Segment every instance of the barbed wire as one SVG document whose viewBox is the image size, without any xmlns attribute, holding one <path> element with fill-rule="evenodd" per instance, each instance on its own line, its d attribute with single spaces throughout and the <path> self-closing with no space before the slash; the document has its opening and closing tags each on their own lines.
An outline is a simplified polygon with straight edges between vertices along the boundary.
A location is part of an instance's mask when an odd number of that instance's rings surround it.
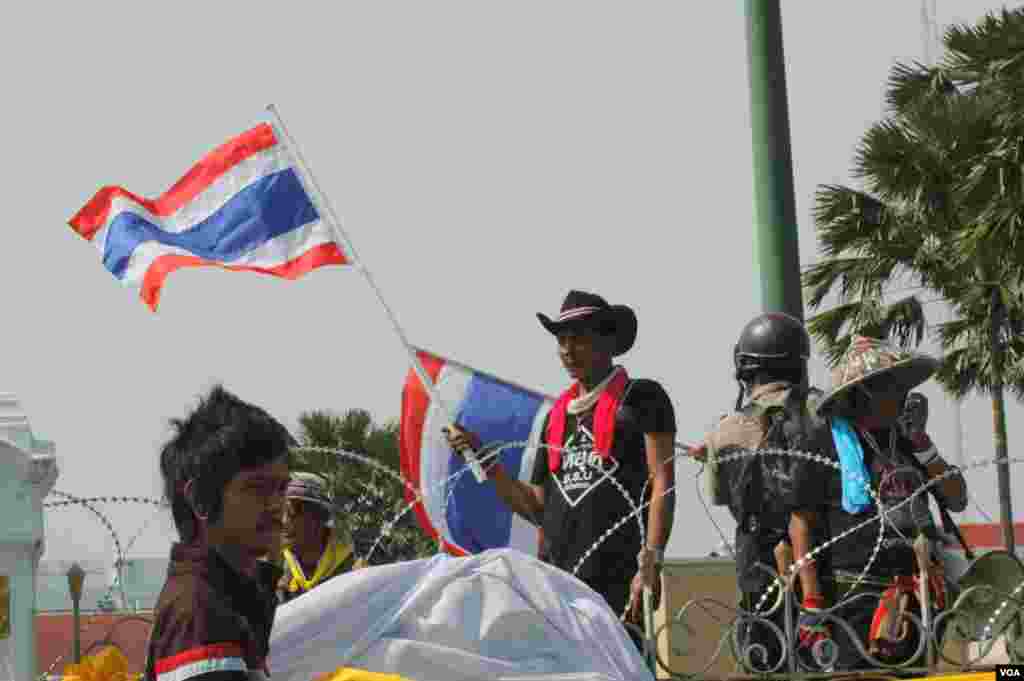
<svg viewBox="0 0 1024 681">
<path fill-rule="evenodd" d="M 54 502 L 62 505 L 57 507 L 65 507 L 69 505 L 79 505 L 91 512 L 107 530 L 113 540 L 116 554 L 115 570 L 120 577 L 121 567 L 124 563 L 124 554 L 119 536 L 110 519 L 93 505 L 98 498 L 85 498 L 72 495 L 54 488 L 50 493 L 68 500 L 64 502 Z M 110 586 L 108 590 L 101 600 L 106 600 L 113 592 L 114 588 L 120 588 L 123 600 L 126 596 L 121 579 L 116 579 Z"/>
<path fill-rule="evenodd" d="M 781 636 L 781 630 L 762 615 L 770 614 L 780 608 L 780 597 L 767 613 L 763 612 L 765 600 L 774 591 L 791 590 L 790 584 L 799 570 L 824 552 L 873 523 L 879 523 L 879 532 L 868 560 L 847 591 L 847 596 L 826 609 L 813 612 L 819 619 L 844 630 L 860 656 L 874 667 L 907 668 L 925 652 L 929 644 L 927 636 L 921 635 L 916 649 L 900 664 L 891 664 L 879 659 L 864 648 L 850 625 L 838 616 L 837 611 L 855 601 L 875 597 L 869 593 L 858 593 L 858 589 L 867 579 L 885 543 L 885 527 L 889 526 L 900 540 L 910 542 L 891 517 L 947 479 L 981 467 L 999 465 L 1003 460 L 977 461 L 962 468 L 954 467 L 920 485 L 902 500 L 895 503 L 885 503 L 871 487 L 870 481 L 860 476 L 859 481 L 872 497 L 877 512 L 799 557 L 789 568 L 786 582 L 776 577 L 751 613 L 740 610 L 732 628 L 737 634 L 741 624 L 754 619 Z M 799 458 L 840 471 L 840 465 L 831 459 L 814 453 L 779 449 L 742 450 L 719 458 L 719 463 L 755 456 L 774 456 Z M 584 554 L 573 570 L 575 574 L 584 561 L 598 549 L 600 545 L 633 517 L 642 518 L 642 512 L 651 504 L 652 499 L 639 506 L 631 504 L 631 511 L 611 525 Z M 547 445 L 516 442 L 489 446 L 485 459 L 497 457 L 504 450 L 529 446 L 542 449 Z M 822 648 L 816 647 L 811 651 L 820 669 L 835 664 L 838 649 L 833 646 L 831 655 L 827 657 Z M 907 466 L 899 466 L 881 476 L 880 489 L 884 489 L 889 479 L 909 473 L 922 480 L 919 472 Z M 766 650 L 755 647 L 738 653 L 748 667 L 754 666 L 753 656 L 759 654 L 765 660 Z M 986 631 L 990 631 L 1000 613 L 1024 587 L 1023 582 L 989 619 Z M 904 613 L 904 619 L 921 632 L 926 634 L 923 620 L 912 613 Z M 809 612 L 800 604 L 795 604 L 796 614 Z M 673 460 L 685 454 L 678 445 Z M 466 471 L 460 470 L 446 480 L 456 479 Z M 773 669 L 777 670 L 786 661 L 783 657 Z M 1024 459 L 1006 459 L 1012 463 L 1021 463 Z M 630 497 L 621 486 L 617 486 L 624 496 Z M 595 484 L 600 484 L 608 475 L 603 475 Z M 784 636 L 779 640 L 785 648 L 786 640 Z M 654 637 L 656 641 L 667 622 Z M 650 648 L 652 642 L 646 640 L 645 645 Z M 663 494 L 675 491 L 673 486 Z M 734 641 L 734 649 L 741 646 Z M 663 659 L 658 664 L 665 666 Z"/>
<path fill-rule="evenodd" d="M 897 511 L 945 480 L 968 470 L 1008 463 L 1023 463 L 1024 459 L 1009 457 L 1005 459 L 993 459 L 975 462 L 961 469 L 953 468 L 923 484 L 904 500 L 887 508 L 876 507 L 881 509 L 878 513 L 811 551 L 789 568 L 790 578 L 808 560 L 854 533 L 874 522 L 883 522 L 886 516 Z M 922 644 L 901 664 L 886 663 L 869 654 L 859 642 L 859 636 L 849 636 L 852 632 L 844 621 L 835 614 L 840 607 L 850 604 L 850 597 L 823 611 L 825 620 L 846 630 L 848 637 L 863 659 L 874 666 L 894 668 L 906 668 L 921 656 L 926 647 Z M 1021 614 L 1024 604 L 1017 597 L 1024 589 L 1024 580 L 1009 594 L 1003 594 L 1004 599 L 987 620 L 981 636 L 991 639 L 996 621 L 1009 605 L 1016 605 L 1017 617 Z M 943 618 L 938 616 L 930 630 L 926 632 L 922 621 L 911 613 L 904 613 L 906 619 L 919 630 L 922 642 L 929 634 L 931 641 L 942 657 L 947 660 L 937 639 Z M 985 657 L 991 648 L 990 643 L 978 657 L 960 662 L 968 667 Z M 685 614 L 688 603 L 673 620 L 668 620 L 659 629 L 658 636 L 679 617 Z M 945 617 L 951 617 L 965 600 L 961 598 L 954 607 L 940 614 Z M 705 668 L 709 670 L 721 653 L 721 645 Z M 733 630 L 737 632 L 744 619 L 740 616 L 733 625 Z M 858 594 L 851 588 L 848 593 L 860 597 L 872 597 L 872 594 Z M 1013 623 L 1008 621 L 996 635 L 1004 633 Z M 659 657 L 659 665 L 671 673 L 671 668 Z M 742 453 L 738 457 L 756 455 L 751 451 Z M 858 583 L 865 578 L 865 570 L 858 577 Z M 759 620 L 763 625 L 771 622 L 763 617 Z M 786 641 L 782 638 L 783 650 L 787 650 Z M 777 579 L 770 588 L 776 588 L 779 583 Z M 797 613 L 805 611 L 798 604 Z M 744 659 L 744 663 L 750 663 L 751 659 Z"/>
<path fill-rule="evenodd" d="M 109 517 L 98 510 L 94 504 L 142 504 L 156 506 L 157 510 L 168 506 L 166 500 L 140 496 L 112 495 L 88 497 L 81 497 L 69 494 L 60 490 L 54 489 L 49 494 L 61 497 L 63 501 L 43 502 L 44 509 L 63 509 L 80 506 L 90 511 L 107 530 L 113 540 L 116 554 L 114 564 L 115 576 L 98 602 L 103 603 L 109 600 L 115 591 L 119 591 L 123 604 L 127 605 L 128 600 L 123 578 L 123 568 L 127 561 L 127 548 L 122 546 L 119 535 Z M 129 548 L 141 534 L 141 529 L 127 546 Z"/>
<path fill-rule="evenodd" d="M 901 502 L 888 505 L 881 502 L 866 480 L 861 479 L 874 501 L 877 512 L 860 523 L 797 559 L 789 569 L 790 578 L 819 554 L 872 523 L 879 523 L 880 531 L 868 561 L 849 590 L 850 595 L 819 615 L 840 628 L 850 629 L 847 625 L 839 620 L 834 611 L 854 600 L 870 596 L 870 594 L 857 594 L 856 589 L 864 582 L 882 547 L 884 538 L 882 526 L 890 516 L 950 476 L 960 474 L 971 469 L 998 464 L 998 461 L 980 461 L 961 469 L 952 469 L 945 474 L 922 485 Z M 454 473 L 425 488 L 423 492 L 412 490 L 412 499 L 391 521 L 383 526 L 383 533 L 402 515 L 424 500 L 437 488 L 449 486 L 442 503 L 443 512 L 452 501 L 455 487 L 450 484 L 466 473 L 468 468 L 462 467 Z M 835 462 L 823 456 L 811 453 L 786 450 L 750 450 L 729 455 L 733 460 L 748 456 L 793 456 L 805 459 L 833 469 L 839 468 Z M 605 531 L 588 550 L 574 568 L 574 574 L 586 559 L 596 551 L 611 535 L 634 517 L 642 520 L 642 512 L 650 505 L 650 501 L 638 506 L 631 502 L 631 511 Z M 529 447 L 544 449 L 547 445 L 524 442 L 510 442 L 491 445 L 479 455 L 482 465 L 490 464 L 507 450 Z M 375 462 L 370 464 L 392 476 L 408 489 L 412 486 L 405 479 L 390 469 Z M 738 623 L 742 624 L 743 618 L 754 618 L 763 611 L 764 597 L 752 613 L 745 613 Z M 857 650 L 873 663 L 883 664 L 867 653 L 859 644 Z M 781 591 L 786 585 L 781 579 L 775 579 L 771 588 Z M 599 469 L 600 477 L 594 484 L 599 484 L 607 478 L 613 480 L 605 471 Z M 686 454 L 685 450 L 677 446 L 673 460 Z M 882 477 L 899 475 L 905 468 L 899 468 Z M 569 453 L 581 452 L 582 448 L 561 448 Z M 630 497 L 620 485 L 616 485 L 623 497 Z M 902 537 L 897 526 L 890 522 L 890 526 Z M 750 656 L 753 652 L 747 652 L 745 661 L 751 663 Z M 776 603 L 769 612 L 774 611 L 780 606 Z M 721 463 L 727 462 L 729 458 L 721 457 Z M 920 656 L 920 650 L 911 657 Z M 674 487 L 664 493 L 674 492 Z"/>
<path fill-rule="evenodd" d="M 100 503 L 129 503 L 146 504 L 161 507 L 170 507 L 165 500 L 150 497 L 128 496 L 108 496 L 86 497 L 73 497 L 57 490 L 54 490 L 50 493 L 66 496 L 74 500 L 59 502 L 44 502 L 44 508 L 58 508 L 69 505 L 85 503 L 93 504 Z"/>
<path fill-rule="evenodd" d="M 879 531 L 867 561 L 843 597 L 828 608 L 814 611 L 815 617 L 844 632 L 859 656 L 869 664 L 882 668 L 906 669 L 932 647 L 948 662 L 938 638 L 948 620 L 969 604 L 968 594 L 992 592 L 1002 599 L 975 634 L 983 643 L 980 656 L 957 663 L 968 668 L 987 655 L 995 638 L 1005 633 L 1023 610 L 1024 579 L 1008 593 L 983 584 L 969 588 L 950 607 L 931 618 L 926 612 L 922 618 L 909 611 L 900 615 L 920 636 L 915 650 L 897 665 L 877 658 L 865 648 L 851 625 L 838 614 L 841 609 L 859 600 L 877 598 L 882 596 L 857 590 L 867 581 L 885 543 L 886 527 L 892 529 L 899 540 L 910 542 L 892 516 L 953 476 L 992 466 L 1024 463 L 1024 459 L 1011 457 L 1000 459 L 980 459 L 922 482 L 908 495 L 893 503 L 886 503 L 863 475 L 858 480 L 874 501 L 874 513 L 795 559 L 783 576 L 758 563 L 757 568 L 771 573 L 769 584 L 751 610 L 725 605 L 711 598 L 693 599 L 682 606 L 649 636 L 630 622 L 624 625 L 641 633 L 645 648 L 656 658 L 657 665 L 677 678 L 693 678 L 691 674 L 674 673 L 658 649 L 658 639 L 676 626 L 689 627 L 685 620 L 688 612 L 715 607 L 731 616 L 703 673 L 712 667 L 729 645 L 736 660 L 746 668 L 765 673 L 778 672 L 786 663 L 806 664 L 792 657 L 792 619 L 808 611 L 792 600 L 796 574 L 805 566 L 861 530 L 877 522 Z M 296 451 L 318 452 L 349 459 L 371 467 L 396 481 L 408 494 L 407 502 L 383 525 L 365 560 L 369 559 L 405 514 L 440 491 L 442 518 L 446 517 L 449 504 L 457 503 L 455 483 L 470 470 L 466 465 L 434 483 L 417 488 L 398 471 L 368 456 L 338 448 L 299 446 Z M 641 537 L 645 537 L 644 513 L 656 499 L 674 493 L 680 482 L 647 500 L 648 479 L 637 499 L 596 460 L 583 456 L 579 462 L 598 471 L 593 487 L 606 481 L 622 495 L 629 510 L 609 526 L 579 557 L 571 571 L 574 575 L 615 533 L 634 519 L 638 524 Z M 168 506 L 164 500 L 134 496 L 79 497 L 56 490 L 52 492 L 63 500 L 43 504 L 48 509 L 82 506 L 95 515 L 113 537 L 120 566 L 124 564 L 124 549 L 110 519 L 95 508 L 95 504 L 112 503 L 148 504 L 160 508 Z M 831 458 L 811 452 L 773 448 L 740 450 L 715 459 L 720 465 L 750 457 L 789 457 L 841 472 L 841 467 Z M 493 443 L 478 455 L 482 464 L 493 466 L 508 450 L 534 448 L 534 454 L 554 448 L 568 454 L 589 453 L 589 447 L 553 448 L 544 443 L 525 442 Z M 772 666 L 767 647 L 762 643 L 744 644 L 741 633 L 755 623 L 771 632 L 783 653 Z M 699 482 L 705 469 L 703 464 L 695 476 L 697 491 L 708 517 L 729 551 L 734 552 L 703 498 Z M 811 652 L 820 670 L 835 664 L 836 660 L 817 648 Z M 919 472 L 905 465 L 883 474 L 879 490 L 889 478 L 910 472 L 923 480 Z M 770 619 L 784 605 L 787 609 L 786 632 Z M 677 443 L 670 462 L 690 456 L 686 448 Z M 442 540 L 448 528 L 443 525 L 437 528 Z M 126 603 L 123 580 L 118 579 Z"/>
</svg>

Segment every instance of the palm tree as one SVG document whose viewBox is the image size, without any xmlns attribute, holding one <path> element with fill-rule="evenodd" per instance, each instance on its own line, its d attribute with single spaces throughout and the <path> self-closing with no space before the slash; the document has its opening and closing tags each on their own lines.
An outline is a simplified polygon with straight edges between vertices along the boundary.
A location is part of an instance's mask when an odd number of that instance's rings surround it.
<svg viewBox="0 0 1024 681">
<path fill-rule="evenodd" d="M 803 273 L 811 309 L 818 309 L 835 290 L 840 304 L 813 317 L 808 325 L 813 336 L 825 345 L 830 363 L 838 361 L 854 333 L 887 337 L 904 347 L 918 345 L 933 330 L 945 353 L 937 381 L 958 400 L 973 391 L 992 397 L 996 459 L 1007 458 L 1004 385 L 1023 398 L 1024 314 L 1019 285 L 1024 259 L 1009 228 L 1015 223 L 1002 215 L 1008 209 L 999 173 L 978 163 L 1006 146 L 1006 92 L 932 67 L 899 64 L 892 71 L 887 96 L 890 116 L 868 128 L 857 151 L 854 173 L 865 189 L 823 185 L 816 195 L 815 219 L 824 258 Z M 1006 547 L 1014 550 L 1008 463 L 999 465 L 1000 508 Z M 925 307 L 932 302 L 948 302 L 956 315 L 952 321 L 930 326 Z M 947 31 L 944 43 L 951 50 L 965 28 Z"/>
<path fill-rule="evenodd" d="M 1021 163 L 1024 158 L 1024 8 L 989 13 L 975 24 L 952 25 L 944 35 L 945 55 L 933 68 L 916 67 L 906 69 L 899 78 L 898 96 L 905 100 L 914 100 L 940 83 L 947 89 L 954 88 L 961 92 L 982 91 L 992 98 L 994 124 L 1000 133 L 989 138 L 972 160 L 957 188 L 957 199 L 965 203 L 965 225 L 970 231 L 964 236 L 971 241 L 996 241 L 1002 249 L 1020 255 L 1024 230 L 1024 168 Z M 1022 278 L 1021 261 L 1013 273 L 1018 284 Z"/>
<path fill-rule="evenodd" d="M 376 543 L 373 554 L 368 558 L 371 565 L 430 556 L 436 545 L 419 529 L 411 510 L 395 520 L 407 506 L 401 481 L 374 466 L 329 452 L 301 448 L 292 452 L 290 463 L 293 469 L 319 473 L 329 480 L 339 508 L 336 524 L 351 536 L 357 555 L 364 557 Z M 315 410 L 302 413 L 299 418 L 301 445 L 335 450 L 340 449 L 364 456 L 400 476 L 400 459 L 397 423 L 376 424 L 368 412 L 361 409 L 351 409 L 340 415 L 327 411 Z M 391 529 L 382 538 L 381 533 L 387 526 Z"/>
</svg>

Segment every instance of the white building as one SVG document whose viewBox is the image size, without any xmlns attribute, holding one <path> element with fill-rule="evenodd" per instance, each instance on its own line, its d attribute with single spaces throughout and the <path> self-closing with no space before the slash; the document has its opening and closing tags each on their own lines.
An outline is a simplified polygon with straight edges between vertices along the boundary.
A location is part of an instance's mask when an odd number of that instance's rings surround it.
<svg viewBox="0 0 1024 681">
<path fill-rule="evenodd" d="M 8 626 L 0 627 L 0 680 L 29 681 L 35 677 L 36 658 L 34 616 L 37 566 L 44 547 L 43 500 L 53 487 L 58 474 L 53 443 L 36 439 L 29 426 L 28 420 L 14 395 L 0 393 L 0 518 L 4 519 L 0 527 L 0 583 L 5 583 L 8 598 L 1 601 L 0 619 L 4 619 Z"/>
</svg>

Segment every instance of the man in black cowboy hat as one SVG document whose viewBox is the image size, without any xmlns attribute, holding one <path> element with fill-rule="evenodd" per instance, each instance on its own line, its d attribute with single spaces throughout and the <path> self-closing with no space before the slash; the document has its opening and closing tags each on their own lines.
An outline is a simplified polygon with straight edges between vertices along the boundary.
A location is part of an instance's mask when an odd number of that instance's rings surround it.
<svg viewBox="0 0 1024 681">
<path fill-rule="evenodd" d="M 949 472 L 949 467 L 921 429 L 927 417 L 920 399 L 908 400 L 908 392 L 930 378 L 940 363 L 928 355 L 907 353 L 879 339 L 855 337 L 833 374 L 833 389 L 819 402 L 818 412 L 830 422 L 842 471 L 830 473 L 828 497 L 832 502 L 826 518 L 833 539 L 849 532 L 832 550 L 832 564 L 843 604 L 835 613 L 851 625 L 865 648 L 877 658 L 890 663 L 902 663 L 916 652 L 920 632 L 897 612 L 916 598 L 922 573 L 928 577 L 933 608 L 942 609 L 946 595 L 940 565 L 927 542 L 938 539 L 925 494 L 914 494 L 925 481 Z M 931 488 L 948 531 L 957 531 L 947 511 L 961 512 L 966 507 L 966 485 L 958 472 Z M 841 670 L 871 666 L 845 639 L 846 632 L 838 632 Z M 853 599 L 847 590 L 863 573 L 870 578 L 858 586 L 856 593 L 873 593 L 877 597 Z M 884 511 L 880 538 L 877 521 L 853 531 L 879 512 L 878 503 Z"/>
<path fill-rule="evenodd" d="M 572 291 L 566 296 L 557 319 L 538 314 L 541 325 L 557 338 L 559 357 L 574 383 L 551 408 L 543 430 L 545 447 L 538 454 L 530 484 L 510 478 L 498 464 L 488 472 L 500 497 L 514 511 L 540 527 L 542 539 L 541 555 L 545 560 L 575 575 L 604 596 L 612 609 L 634 623 L 641 622 L 643 588 L 647 586 L 660 596 L 660 565 L 671 530 L 674 507 L 674 445 L 676 425 L 673 407 L 665 390 L 656 381 L 630 378 L 612 359 L 631 350 L 637 335 L 637 316 L 628 306 L 610 304 L 596 294 Z M 447 430 L 449 443 L 456 452 L 486 444 L 460 427 Z M 652 501 L 643 515 L 645 535 L 641 536 L 636 515 L 613 532 L 614 525 L 648 500 Z"/>
</svg>

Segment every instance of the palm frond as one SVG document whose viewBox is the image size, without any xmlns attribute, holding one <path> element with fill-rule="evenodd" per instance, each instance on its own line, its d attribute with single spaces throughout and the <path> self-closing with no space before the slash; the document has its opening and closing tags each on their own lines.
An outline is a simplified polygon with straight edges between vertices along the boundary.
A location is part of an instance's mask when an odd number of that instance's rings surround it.
<svg viewBox="0 0 1024 681">
<path fill-rule="evenodd" d="M 828 349 L 837 344 L 844 329 L 854 320 L 860 317 L 863 304 L 858 301 L 837 306 L 813 316 L 805 323 L 810 336 Z"/>
<path fill-rule="evenodd" d="M 363 451 L 366 447 L 366 441 L 372 429 L 373 420 L 369 412 L 362 409 L 349 409 L 342 418 L 339 427 L 339 434 L 344 442 L 357 451 Z"/>
<path fill-rule="evenodd" d="M 959 93 L 956 83 L 949 71 L 940 67 L 930 67 L 917 62 L 908 65 L 899 63 L 894 66 L 890 74 L 885 98 L 888 108 L 895 113 L 905 111 L 908 106 L 935 97 L 946 97 Z"/>
<path fill-rule="evenodd" d="M 813 216 L 819 231 L 819 239 L 822 252 L 829 257 L 837 256 L 849 251 L 855 251 L 866 246 L 876 232 L 889 218 L 887 205 L 868 193 L 840 185 L 820 185 L 816 191 Z"/>
<path fill-rule="evenodd" d="M 983 365 L 981 359 L 966 349 L 958 349 L 944 354 L 939 370 L 935 374 L 934 379 L 942 386 L 944 390 L 956 399 L 961 399 L 976 391 L 984 394 L 985 390 L 978 380 L 982 373 Z"/>
<path fill-rule="evenodd" d="M 843 302 L 853 299 L 863 299 L 880 298 L 890 275 L 881 275 L 880 266 L 885 264 L 870 256 L 858 257 L 834 258 L 816 263 L 808 267 L 803 274 L 803 283 L 809 292 L 808 305 L 815 310 L 833 290 L 837 289 L 839 299 Z"/>
<path fill-rule="evenodd" d="M 888 304 L 882 304 L 876 299 L 863 299 L 837 306 L 811 318 L 807 324 L 809 334 L 824 347 L 827 360 L 831 366 L 841 359 L 854 335 L 889 339 L 904 347 L 916 347 L 926 338 L 928 326 L 923 307 L 917 296 L 909 296 Z"/>
<path fill-rule="evenodd" d="M 812 338 L 823 348 L 826 361 L 832 367 L 841 360 L 855 334 L 883 338 L 892 322 L 888 320 L 886 307 L 879 303 L 877 299 L 862 299 L 839 305 L 812 317 L 807 323 L 807 329 Z"/>
<path fill-rule="evenodd" d="M 926 163 L 923 157 L 927 150 L 920 144 L 920 134 L 898 118 L 888 118 L 872 125 L 864 134 L 855 152 L 853 175 L 863 181 L 868 191 L 886 202 L 911 203 L 920 184 L 920 167 Z"/>
<path fill-rule="evenodd" d="M 953 69 L 975 73 L 977 79 L 1001 76 L 1012 77 L 1020 66 L 1015 60 L 1024 49 L 1024 9 L 1013 10 L 1003 9 L 997 12 L 990 12 L 973 25 L 964 23 L 953 25 L 946 30 L 942 41 L 947 50 L 944 64 Z"/>
<path fill-rule="evenodd" d="M 369 434 L 365 442 L 367 450 L 374 453 L 374 459 L 396 471 L 400 469 L 400 455 L 397 431 L 387 427 L 379 428 L 375 427 Z"/>
<path fill-rule="evenodd" d="M 966 255 L 973 258 L 986 251 L 1000 260 L 1006 253 L 1017 254 L 1018 265 L 1022 259 L 1020 255 L 1024 242 L 1024 138 L 1001 140 L 985 152 L 978 154 L 958 187 L 957 198 L 962 204 L 966 215 L 963 248 Z"/>
<path fill-rule="evenodd" d="M 869 251 L 895 261 L 910 260 L 918 247 L 915 240 L 922 238 L 922 226 L 915 215 L 907 212 L 901 206 L 885 202 L 868 193 L 840 185 L 821 185 L 815 195 L 814 219 L 818 229 L 820 248 L 827 258 Z"/>
<path fill-rule="evenodd" d="M 343 441 L 340 434 L 340 420 L 338 416 L 328 411 L 320 410 L 314 410 L 301 413 L 299 417 L 299 423 L 301 432 L 300 441 L 305 445 L 330 448 L 338 448 L 343 446 Z"/>
<path fill-rule="evenodd" d="M 879 333 L 878 337 L 891 339 L 903 348 L 917 347 L 925 339 L 928 326 L 923 306 L 917 296 L 909 296 L 885 306 L 878 329 Z"/>
</svg>

